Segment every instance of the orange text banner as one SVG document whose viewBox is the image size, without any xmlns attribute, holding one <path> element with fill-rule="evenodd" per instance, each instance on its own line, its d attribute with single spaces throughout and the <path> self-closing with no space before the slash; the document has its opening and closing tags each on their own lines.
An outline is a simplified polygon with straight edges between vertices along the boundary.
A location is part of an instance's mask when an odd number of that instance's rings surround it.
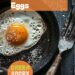
<svg viewBox="0 0 75 75">
<path fill-rule="evenodd" d="M 32 11 L 30 10 L 41 11 L 67 11 L 68 9 L 68 0 L 11 0 L 11 9 L 16 10 L 25 10 Z"/>
</svg>

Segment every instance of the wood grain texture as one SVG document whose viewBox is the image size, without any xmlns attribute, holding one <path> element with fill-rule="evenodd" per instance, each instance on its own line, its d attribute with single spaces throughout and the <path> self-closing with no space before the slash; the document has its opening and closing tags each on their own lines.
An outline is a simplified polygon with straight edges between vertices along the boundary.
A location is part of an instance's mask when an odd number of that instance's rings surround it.
<svg viewBox="0 0 75 75">
<path fill-rule="evenodd" d="M 59 53 L 56 58 L 52 65 L 47 72 L 46 75 L 55 75 L 57 69 L 61 60 L 61 54 Z"/>
</svg>

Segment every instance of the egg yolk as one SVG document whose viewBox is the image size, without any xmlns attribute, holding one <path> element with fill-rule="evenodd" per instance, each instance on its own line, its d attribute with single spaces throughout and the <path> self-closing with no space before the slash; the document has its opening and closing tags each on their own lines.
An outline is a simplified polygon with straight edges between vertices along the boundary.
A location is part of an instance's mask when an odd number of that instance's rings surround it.
<svg viewBox="0 0 75 75">
<path fill-rule="evenodd" d="M 28 36 L 28 32 L 26 27 L 25 26 L 25 25 L 18 23 L 14 23 L 12 24 L 7 28 L 6 35 L 6 40 L 10 43 L 14 45 L 19 45 L 23 43 L 27 40 Z"/>
</svg>

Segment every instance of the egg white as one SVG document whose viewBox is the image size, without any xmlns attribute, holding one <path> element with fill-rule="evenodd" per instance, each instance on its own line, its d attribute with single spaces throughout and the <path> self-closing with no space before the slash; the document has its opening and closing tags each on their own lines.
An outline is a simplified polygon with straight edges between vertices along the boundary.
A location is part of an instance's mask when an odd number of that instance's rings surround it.
<svg viewBox="0 0 75 75">
<path fill-rule="evenodd" d="M 13 14 L 13 12 L 9 10 L 5 12 L 0 15 L 0 52 L 1 54 L 9 56 L 20 52 L 24 50 L 26 50 L 30 48 L 36 44 L 40 39 L 43 34 L 46 30 L 47 28 L 45 24 L 40 16 L 37 12 L 14 12 Z M 8 43 L 5 37 L 5 35 L 8 25 L 9 27 L 12 23 L 16 23 L 15 22 L 24 24 L 25 26 L 26 27 L 27 27 L 29 34 L 27 41 L 25 42 L 21 45 L 17 46 L 13 46 Z"/>
</svg>

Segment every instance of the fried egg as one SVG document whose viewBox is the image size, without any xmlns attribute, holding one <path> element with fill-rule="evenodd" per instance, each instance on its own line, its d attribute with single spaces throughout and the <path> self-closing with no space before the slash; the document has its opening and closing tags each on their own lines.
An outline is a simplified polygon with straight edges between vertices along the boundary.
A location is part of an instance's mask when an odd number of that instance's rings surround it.
<svg viewBox="0 0 75 75">
<path fill-rule="evenodd" d="M 13 12 L 9 10 L 5 12 L 0 15 L 0 52 L 1 54 L 9 56 L 20 52 L 26 50 L 27 50 L 36 44 L 40 39 L 42 35 L 43 35 L 47 28 L 41 17 L 38 13 L 34 11 L 35 12 L 29 12 L 23 11 L 25 12 L 21 11 L 23 12 Z"/>
</svg>

